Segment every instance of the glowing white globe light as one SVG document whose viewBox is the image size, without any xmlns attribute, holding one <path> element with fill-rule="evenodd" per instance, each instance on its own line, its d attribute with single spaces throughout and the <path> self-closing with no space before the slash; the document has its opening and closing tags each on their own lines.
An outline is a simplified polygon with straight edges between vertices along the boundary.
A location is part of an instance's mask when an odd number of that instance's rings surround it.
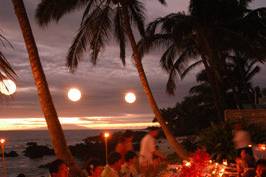
<svg viewBox="0 0 266 177">
<path fill-rule="evenodd" d="M 130 92 L 126 94 L 125 97 L 125 101 L 128 103 L 134 103 L 136 101 L 136 97 L 134 93 Z"/>
<path fill-rule="evenodd" d="M 16 85 L 12 80 L 4 79 L 6 80 L 2 80 L 0 83 L 0 91 L 2 94 L 9 95 L 13 95 L 11 94 L 15 93 L 16 89 Z"/>
<path fill-rule="evenodd" d="M 75 88 L 71 88 L 70 90 L 69 88 L 68 94 L 68 98 L 72 101 L 76 102 L 76 101 L 80 100 L 81 96 L 81 94 L 80 90 Z"/>
</svg>

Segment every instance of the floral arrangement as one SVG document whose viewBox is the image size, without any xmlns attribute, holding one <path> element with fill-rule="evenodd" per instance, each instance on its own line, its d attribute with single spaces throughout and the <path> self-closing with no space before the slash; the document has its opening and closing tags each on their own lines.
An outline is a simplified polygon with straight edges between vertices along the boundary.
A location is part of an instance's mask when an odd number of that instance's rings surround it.
<svg viewBox="0 0 266 177">
<path fill-rule="evenodd" d="M 181 177 L 203 177 L 207 175 L 204 175 L 208 166 L 210 162 L 210 155 L 205 151 L 201 150 L 197 150 L 192 156 L 190 162 L 184 162 L 182 166 L 181 171 L 179 175 Z"/>
</svg>

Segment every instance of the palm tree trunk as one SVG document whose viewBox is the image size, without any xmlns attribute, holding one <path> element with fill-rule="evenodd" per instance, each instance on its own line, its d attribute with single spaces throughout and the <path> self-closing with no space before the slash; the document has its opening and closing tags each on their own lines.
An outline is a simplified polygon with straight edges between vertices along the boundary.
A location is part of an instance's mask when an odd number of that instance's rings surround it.
<svg viewBox="0 0 266 177">
<path fill-rule="evenodd" d="M 205 57 L 203 56 L 202 55 L 202 60 L 207 73 L 207 77 L 210 83 L 213 94 L 213 97 L 214 105 L 216 109 L 218 118 L 220 119 L 218 120 L 222 120 L 224 119 L 223 116 L 223 110 L 224 110 L 222 106 L 219 90 L 221 90 L 217 87 L 219 87 L 217 82 L 211 69 L 209 66 L 209 65 Z"/>
<path fill-rule="evenodd" d="M 33 76 L 38 93 L 41 108 L 44 114 L 48 129 L 57 158 L 64 160 L 72 169 L 74 173 L 82 174 L 77 165 L 70 151 L 67 146 L 62 128 L 57 115 L 48 86 L 44 72 L 41 63 L 34 37 L 31 28 L 23 2 L 22 0 L 12 0 L 14 8 L 23 36 L 28 53 Z"/>
<path fill-rule="evenodd" d="M 182 159 L 188 159 L 187 153 L 182 146 L 182 145 L 177 142 L 175 138 L 172 134 L 167 126 L 163 117 L 162 116 L 160 111 L 154 98 L 147 79 L 146 76 L 141 60 L 141 56 L 139 51 L 131 28 L 130 21 L 126 7 L 122 7 L 123 11 L 125 28 L 128 37 L 133 51 L 133 57 L 135 64 L 136 67 L 139 74 L 139 77 L 145 93 L 147 97 L 149 103 L 154 113 L 156 118 L 161 126 L 164 133 L 169 143 L 175 151 L 178 156 Z"/>
<path fill-rule="evenodd" d="M 201 34 L 205 34 L 208 32 L 203 29 L 199 27 L 198 34 L 199 35 L 196 35 L 198 43 L 198 46 L 201 51 L 202 54 L 203 52 L 203 62 L 205 67 L 207 71 L 207 75 L 211 85 L 213 89 L 214 95 L 214 102 L 216 106 L 217 114 L 218 117 L 221 122 L 222 120 L 223 122 L 224 118 L 225 101 L 223 97 L 224 96 L 222 86 L 223 79 L 218 71 L 216 64 L 214 62 L 214 57 L 213 52 L 209 44 L 207 39 Z M 204 62 L 205 60 L 205 64 Z"/>
</svg>

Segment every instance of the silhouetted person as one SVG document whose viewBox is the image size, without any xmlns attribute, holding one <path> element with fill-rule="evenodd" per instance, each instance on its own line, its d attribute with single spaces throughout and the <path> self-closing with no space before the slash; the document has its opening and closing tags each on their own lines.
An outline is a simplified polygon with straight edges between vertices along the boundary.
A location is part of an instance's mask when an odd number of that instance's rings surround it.
<svg viewBox="0 0 266 177">
<path fill-rule="evenodd" d="M 165 157 L 161 152 L 157 150 L 156 145 L 156 140 L 154 140 L 158 137 L 159 133 L 159 128 L 154 128 L 150 129 L 149 133 L 144 136 L 141 141 L 140 148 L 139 162 L 142 172 L 144 172 L 148 170 L 150 168 L 157 168 L 154 166 L 156 161 L 160 160 L 164 160 L 165 158 Z M 155 161 L 155 158 L 156 159 L 158 160 Z"/>
<path fill-rule="evenodd" d="M 132 141 L 133 139 L 133 135 L 132 131 L 128 130 L 123 133 L 123 134 L 120 138 L 118 142 L 115 147 L 115 152 L 117 152 L 121 154 L 123 160 L 125 160 L 125 154 L 129 151 L 133 151 L 133 145 Z"/>
<path fill-rule="evenodd" d="M 266 177 L 266 159 L 261 159 L 257 161 L 256 166 L 256 177 Z"/>
<path fill-rule="evenodd" d="M 137 154 L 133 151 L 128 151 L 125 155 L 125 162 L 122 166 L 121 171 L 122 176 L 125 177 L 137 177 L 139 174 L 137 168 L 138 170 L 138 158 Z"/>
<path fill-rule="evenodd" d="M 104 167 L 103 163 L 99 162 L 101 161 L 97 159 L 90 159 L 86 165 L 85 168 L 89 176 L 90 177 L 100 177 L 103 170 L 103 165 Z"/>
<path fill-rule="evenodd" d="M 235 145 L 236 150 L 237 150 L 238 155 L 239 157 L 241 152 L 244 148 L 248 154 L 249 153 L 252 157 L 253 156 L 252 149 L 252 148 L 248 146 L 252 144 L 250 135 L 248 131 L 244 130 L 241 124 L 240 123 L 236 123 L 234 126 L 234 136 L 233 141 Z"/>
<path fill-rule="evenodd" d="M 69 175 L 69 169 L 63 160 L 59 159 L 58 159 L 54 161 L 49 165 L 49 172 L 51 176 L 52 177 L 68 177 Z"/>
<path fill-rule="evenodd" d="M 119 174 L 123 161 L 122 160 L 122 156 L 117 152 L 114 152 L 110 153 L 110 154 L 108 158 L 108 165 L 106 165 L 101 175 L 101 177 L 117 177 L 121 176 Z"/>
</svg>

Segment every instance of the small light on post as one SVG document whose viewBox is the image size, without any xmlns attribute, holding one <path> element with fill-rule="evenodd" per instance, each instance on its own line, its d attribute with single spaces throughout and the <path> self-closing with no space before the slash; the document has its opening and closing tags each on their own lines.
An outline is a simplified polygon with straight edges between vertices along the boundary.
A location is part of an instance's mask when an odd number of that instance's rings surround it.
<svg viewBox="0 0 266 177">
<path fill-rule="evenodd" d="M 107 132 L 105 132 L 104 135 L 104 136 L 106 139 L 111 135 Z"/>
<path fill-rule="evenodd" d="M 2 138 L 3 139 L 0 139 L 1 148 L 2 154 L 2 160 L 4 160 L 4 154 L 5 144 L 6 140 Z"/>
<path fill-rule="evenodd" d="M 108 139 L 110 136 L 111 135 L 107 132 L 104 133 L 105 145 L 105 152 L 106 162 L 106 166 L 108 163 Z"/>
</svg>

